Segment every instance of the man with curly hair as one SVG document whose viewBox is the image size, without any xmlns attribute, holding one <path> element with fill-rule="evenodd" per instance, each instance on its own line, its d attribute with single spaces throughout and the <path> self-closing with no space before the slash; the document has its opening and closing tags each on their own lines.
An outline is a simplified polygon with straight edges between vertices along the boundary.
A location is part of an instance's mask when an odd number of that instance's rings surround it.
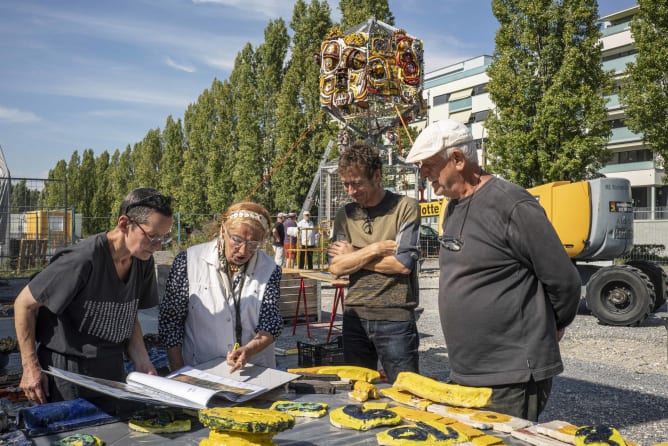
<svg viewBox="0 0 668 446">
<path fill-rule="evenodd" d="M 419 206 L 417 200 L 385 190 L 381 185 L 382 165 L 378 151 L 363 142 L 356 142 L 339 157 L 339 173 L 344 188 L 353 201 L 338 210 L 334 223 L 333 242 L 328 251 L 331 257 L 330 272 L 336 276 L 349 275 L 350 281 L 343 318 L 343 348 L 346 363 L 376 369 L 379 360 L 389 382 L 394 382 L 399 372 L 406 371 L 418 372 L 418 352 L 419 340 L 414 311 L 418 304 L 418 289 L 416 263 L 418 259 L 418 238 L 420 222 Z"/>
</svg>

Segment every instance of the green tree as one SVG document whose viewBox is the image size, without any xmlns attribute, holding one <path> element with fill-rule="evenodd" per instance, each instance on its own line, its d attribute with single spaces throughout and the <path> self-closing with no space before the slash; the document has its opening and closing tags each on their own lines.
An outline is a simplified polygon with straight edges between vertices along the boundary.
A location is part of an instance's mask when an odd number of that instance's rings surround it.
<svg viewBox="0 0 668 446">
<path fill-rule="evenodd" d="M 106 215 L 110 215 L 109 226 L 115 226 L 117 222 L 118 213 L 120 209 L 120 205 L 124 197 L 130 192 L 134 177 L 131 159 L 131 149 L 129 144 L 123 152 L 117 149 L 112 156 L 109 168 L 109 185 L 111 193 L 111 208 Z"/>
<path fill-rule="evenodd" d="M 162 156 L 163 150 L 161 138 L 161 133 L 159 129 L 150 129 L 147 133 L 141 143 L 135 145 L 133 152 L 132 160 L 134 165 L 135 179 L 134 183 L 136 187 L 144 187 L 142 186 L 157 188 L 160 183 L 160 163 Z"/>
<path fill-rule="evenodd" d="M 59 160 L 53 169 L 49 170 L 48 177 L 49 181 L 46 182 L 43 194 L 44 199 L 43 202 L 46 207 L 53 208 L 63 208 L 68 207 L 72 204 L 67 201 L 67 164 L 65 160 Z"/>
<path fill-rule="evenodd" d="M 38 206 L 38 203 L 40 192 L 37 190 L 27 188 L 27 181 L 23 179 L 18 182 L 11 185 L 10 192 L 10 205 L 11 213 L 22 213 L 36 210 Z"/>
<path fill-rule="evenodd" d="M 610 125 L 606 120 L 605 100 L 601 96 L 610 93 L 611 75 L 603 72 L 601 66 L 600 32 L 596 24 L 598 14 L 596 0 L 492 0 L 493 12 L 501 24 L 496 36 L 496 46 L 493 62 L 488 69 L 489 79 L 488 90 L 497 110 L 485 120 L 489 134 L 488 153 L 490 170 L 517 184 L 527 187 L 559 180 L 579 180 L 596 175 L 610 154 L 605 149 L 610 133 Z"/>
<path fill-rule="evenodd" d="M 110 215 L 110 211 L 113 203 L 111 192 L 109 176 L 110 174 L 110 156 L 107 150 L 95 159 L 95 169 L 96 187 L 92 202 L 91 213 L 94 218 L 91 222 L 91 233 L 97 233 L 108 229 L 108 223 Z"/>
<path fill-rule="evenodd" d="M 236 128 L 236 133 L 238 145 L 234 154 L 235 162 L 235 168 L 231 173 L 237 189 L 234 195 L 235 201 L 240 200 L 247 196 L 262 179 L 265 166 L 262 165 L 261 148 L 262 139 L 260 135 L 258 105 L 259 101 L 257 87 L 257 76 L 254 52 L 249 42 L 237 56 L 233 69 L 230 75 L 230 83 L 234 88 L 234 105 Z M 261 193 L 255 195 L 254 199 L 260 202 L 264 201 Z"/>
<path fill-rule="evenodd" d="M 231 173 L 236 169 L 234 153 L 237 147 L 234 106 L 234 89 L 228 80 L 222 82 L 215 79 L 211 87 L 211 98 L 212 119 L 216 124 L 211 131 L 212 132 L 210 150 L 207 154 L 207 161 L 205 171 L 205 177 L 209 179 L 206 192 L 208 208 L 213 213 L 220 213 L 233 202 L 236 189 L 234 179 Z"/>
<path fill-rule="evenodd" d="M 342 14 L 341 26 L 344 30 L 361 23 L 372 17 L 373 17 L 390 25 L 394 25 L 394 17 L 390 10 L 389 3 L 387 0 L 339 0 L 339 9 Z"/>
<path fill-rule="evenodd" d="M 76 212 L 79 212 L 80 198 L 80 165 L 81 161 L 77 149 L 72 154 L 69 162 L 67 166 L 68 200 L 70 206 L 74 208 Z"/>
<path fill-rule="evenodd" d="M 195 103 L 189 105 L 184 116 L 184 130 L 188 146 L 184 154 L 183 175 L 180 189 L 175 195 L 178 211 L 185 214 L 190 214 L 191 223 L 197 223 L 208 220 L 207 215 L 211 212 L 207 204 L 207 184 L 209 180 L 205 174 L 207 164 L 214 149 L 213 130 L 217 123 L 215 110 L 213 92 L 207 89 L 200 95 Z M 218 175 L 230 175 L 230 172 L 219 172 Z"/>
<path fill-rule="evenodd" d="M 95 215 L 93 211 L 94 207 L 93 203 L 95 193 L 97 189 L 95 158 L 92 149 L 87 149 L 83 152 L 79 172 L 78 212 L 82 214 L 83 218 L 82 229 L 84 237 L 92 234 L 96 232 L 96 228 Z"/>
<path fill-rule="evenodd" d="M 620 94 L 620 100 L 625 109 L 626 115 L 625 122 L 631 130 L 643 134 L 643 140 L 656 154 L 661 156 L 664 160 L 668 159 L 668 0 L 638 0 L 639 10 L 631 24 L 631 30 L 638 52 L 634 62 L 627 65 L 627 77 L 623 82 Z"/>
<path fill-rule="evenodd" d="M 159 190 L 164 194 L 174 196 L 180 188 L 184 162 L 183 155 L 186 148 L 185 139 L 181 119 L 175 121 L 170 114 L 167 119 L 162 135 L 162 139 L 164 142 L 164 147 L 160 164 Z"/>
<path fill-rule="evenodd" d="M 274 164 L 278 150 L 275 137 L 276 127 L 276 116 L 275 105 L 279 94 L 284 73 L 284 66 L 290 40 L 285 23 L 281 18 L 270 22 L 264 30 L 264 41 L 257 49 L 255 53 L 256 60 L 258 101 L 257 108 L 260 136 L 262 138 L 260 160 L 263 170 L 262 174 L 265 178 Z M 271 177 L 267 179 L 260 193 L 259 197 L 269 209 L 275 209 L 274 196 Z"/>
<path fill-rule="evenodd" d="M 321 143 L 323 139 L 329 139 L 328 135 L 307 134 L 289 156 L 285 156 L 306 132 L 309 127 L 321 119 L 321 109 L 319 101 L 319 66 L 313 62 L 313 54 L 319 51 L 321 42 L 331 27 L 330 10 L 325 1 L 312 0 L 308 7 L 303 0 L 298 0 L 295 4 L 290 25 L 294 32 L 291 48 L 292 57 L 283 80 L 277 103 L 277 128 L 276 133 L 279 152 L 278 160 L 285 158 L 285 162 L 275 174 L 273 180 L 276 209 L 298 209 L 303 202 L 319 166 L 326 144 Z"/>
</svg>

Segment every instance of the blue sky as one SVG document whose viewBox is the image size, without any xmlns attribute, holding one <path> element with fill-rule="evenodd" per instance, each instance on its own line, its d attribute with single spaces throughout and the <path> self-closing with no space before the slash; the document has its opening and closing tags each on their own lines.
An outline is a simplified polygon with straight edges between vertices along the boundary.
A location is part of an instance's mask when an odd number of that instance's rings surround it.
<svg viewBox="0 0 668 446">
<path fill-rule="evenodd" d="M 215 78 L 227 79 L 238 51 L 249 41 L 255 47 L 263 41 L 263 29 L 271 18 L 283 17 L 289 25 L 294 1 L 287 0 L 1 0 L 0 5 L 0 141 L 12 178 L 44 178 L 60 159 L 68 161 L 74 150 L 93 149 L 96 157 L 106 149 L 110 154 L 142 140 L 149 129 L 163 128 L 167 117 L 182 118 L 185 110 Z M 498 23 L 492 14 L 489 0 L 389 0 L 397 26 L 424 41 L 426 71 L 492 52 Z M 599 0 L 599 12 L 603 15 L 633 6 L 635 0 Z M 338 0 L 328 0 L 333 12 L 333 21 L 339 20 Z"/>
</svg>

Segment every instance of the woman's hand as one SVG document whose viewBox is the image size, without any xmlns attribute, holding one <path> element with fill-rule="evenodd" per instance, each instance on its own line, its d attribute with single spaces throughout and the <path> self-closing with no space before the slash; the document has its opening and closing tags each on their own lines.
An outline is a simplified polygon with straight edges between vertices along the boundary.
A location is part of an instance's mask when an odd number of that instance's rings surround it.
<svg viewBox="0 0 668 446">
<path fill-rule="evenodd" d="M 230 372 L 232 373 L 244 367 L 248 362 L 250 355 L 247 354 L 247 346 L 244 346 L 233 349 L 233 351 L 227 353 L 227 364 L 231 367 Z"/>
</svg>

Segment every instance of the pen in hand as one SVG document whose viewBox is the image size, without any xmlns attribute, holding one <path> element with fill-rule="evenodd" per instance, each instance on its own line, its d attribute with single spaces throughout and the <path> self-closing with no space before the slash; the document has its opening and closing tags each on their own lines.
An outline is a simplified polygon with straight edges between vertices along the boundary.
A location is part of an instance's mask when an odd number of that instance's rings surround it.
<svg viewBox="0 0 668 446">
<path fill-rule="evenodd" d="M 237 341 L 232 348 L 231 352 L 228 353 L 227 358 L 227 362 L 231 368 L 230 372 L 233 372 L 242 368 L 244 364 L 243 361 L 244 351 L 239 351 L 240 345 Z"/>
</svg>

